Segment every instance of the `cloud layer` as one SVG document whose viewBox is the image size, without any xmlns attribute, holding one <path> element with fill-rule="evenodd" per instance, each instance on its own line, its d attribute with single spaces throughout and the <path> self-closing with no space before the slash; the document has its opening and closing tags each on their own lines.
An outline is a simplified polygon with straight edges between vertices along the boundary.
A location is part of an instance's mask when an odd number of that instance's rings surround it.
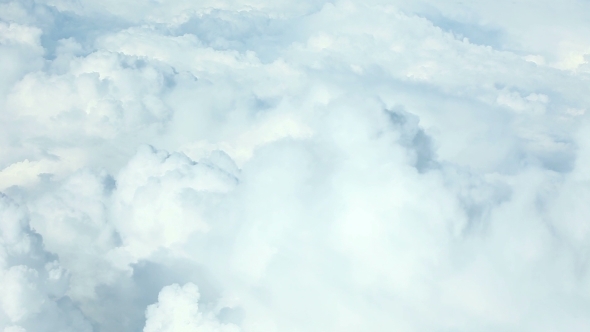
<svg viewBox="0 0 590 332">
<path fill-rule="evenodd" d="M 289 331 L 587 331 L 590 327 L 590 208 L 590 147 L 587 82 L 590 77 L 587 4 L 580 0 L 499 2 L 371 1 L 106 1 L 33 0 L 0 2 L 0 257 L 0 331 L 284 332 Z"/>
</svg>

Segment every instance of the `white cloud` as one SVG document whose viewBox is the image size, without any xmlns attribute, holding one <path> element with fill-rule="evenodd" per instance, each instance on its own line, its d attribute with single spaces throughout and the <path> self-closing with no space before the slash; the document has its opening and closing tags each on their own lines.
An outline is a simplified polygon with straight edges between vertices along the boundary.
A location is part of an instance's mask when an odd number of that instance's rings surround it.
<svg viewBox="0 0 590 332">
<path fill-rule="evenodd" d="M 32 330 L 37 331 L 92 331 L 91 325 L 71 303 L 70 299 L 66 294 L 70 274 L 58 262 L 55 256 L 44 250 L 41 237 L 30 229 L 27 210 L 3 195 L 0 198 L 0 282 L 3 286 L 0 290 L 0 326 L 6 331 Z"/>
<path fill-rule="evenodd" d="M 587 4 L 576 0 L 554 3 L 392 1 L 280 2 L 250 1 L 57 1 L 5 1 L 0 11 L 0 155 L 0 330 L 5 331 L 360 331 L 587 331 L 590 326 L 590 281 L 587 270 L 590 229 L 587 219 L 589 144 L 587 118 Z"/>
<path fill-rule="evenodd" d="M 205 315 L 199 311 L 198 303 L 200 295 L 197 286 L 191 283 L 188 283 L 181 287 L 177 283 L 163 288 L 158 297 L 158 303 L 148 306 L 146 313 L 146 325 L 143 332 L 180 332 L 187 331 L 210 332 L 236 332 L 240 330 L 234 324 L 221 324 L 214 318 L 209 315 Z"/>
</svg>

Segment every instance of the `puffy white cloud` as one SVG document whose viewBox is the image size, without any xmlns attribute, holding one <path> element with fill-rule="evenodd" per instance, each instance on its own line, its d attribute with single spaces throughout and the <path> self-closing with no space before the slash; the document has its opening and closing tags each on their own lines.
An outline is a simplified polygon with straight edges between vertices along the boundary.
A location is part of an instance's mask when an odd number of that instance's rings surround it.
<svg viewBox="0 0 590 332">
<path fill-rule="evenodd" d="M 143 147 L 121 172 L 117 179 L 117 188 L 112 197 L 114 201 L 112 211 L 116 227 L 122 239 L 122 244 L 135 259 L 141 259 L 161 247 L 168 247 L 185 242 L 193 232 L 207 232 L 210 226 L 200 217 L 201 211 L 217 201 L 216 197 L 233 189 L 237 181 L 235 175 L 210 162 L 196 163 L 184 155 L 177 153 L 170 155 L 163 151 L 156 151 L 149 147 Z M 230 172 L 236 168 L 230 158 L 221 152 L 216 155 L 223 161 L 227 161 Z"/>
<path fill-rule="evenodd" d="M 236 332 L 240 330 L 234 324 L 221 324 L 213 317 L 209 315 L 205 315 L 199 311 L 198 303 L 200 295 L 197 286 L 191 283 L 188 283 L 181 287 L 177 284 L 164 287 L 158 296 L 158 303 L 148 306 L 146 313 L 146 325 L 143 332 L 187 331 L 214 332 Z"/>
<path fill-rule="evenodd" d="M 5 331 L 401 331 L 585 331 L 590 328 L 589 227 L 587 215 L 589 150 L 587 77 L 586 3 L 574 0 L 559 3 L 500 2 L 366 1 L 305 2 L 285 1 L 57 1 L 8 1 L 0 5 L 0 190 L 0 330 Z"/>
<path fill-rule="evenodd" d="M 56 256 L 44 250 L 41 237 L 30 229 L 27 210 L 3 195 L 0 198 L 0 285 L 0 326 L 5 331 L 53 331 L 57 330 L 66 331 L 92 331 L 91 325 L 73 305 L 71 300 L 66 294 L 69 281 L 69 272 L 60 265 Z"/>
</svg>

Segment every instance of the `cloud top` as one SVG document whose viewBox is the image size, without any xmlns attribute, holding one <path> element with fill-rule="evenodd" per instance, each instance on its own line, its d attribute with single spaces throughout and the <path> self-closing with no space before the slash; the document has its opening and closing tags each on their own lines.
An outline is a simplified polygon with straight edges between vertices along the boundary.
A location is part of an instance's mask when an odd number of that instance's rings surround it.
<svg viewBox="0 0 590 332">
<path fill-rule="evenodd" d="M 224 332 L 251 331 L 587 331 L 590 326 L 590 280 L 587 272 L 590 228 L 588 217 L 590 142 L 588 135 L 588 54 L 586 2 L 574 0 L 557 3 L 499 2 L 441 3 L 430 1 L 202 1 L 30 1 L 0 3 L 0 196 L 0 331 L 134 331 L 155 332 L 180 331 Z"/>
</svg>

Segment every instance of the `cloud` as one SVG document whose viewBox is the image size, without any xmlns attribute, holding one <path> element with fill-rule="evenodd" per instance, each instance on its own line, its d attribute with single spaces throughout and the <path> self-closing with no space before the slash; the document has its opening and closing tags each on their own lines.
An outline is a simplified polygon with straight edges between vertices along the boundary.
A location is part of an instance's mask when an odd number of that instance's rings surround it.
<svg viewBox="0 0 590 332">
<path fill-rule="evenodd" d="M 146 313 L 146 325 L 143 331 L 148 332 L 181 331 L 224 332 L 235 332 L 240 330 L 235 325 L 218 323 L 216 319 L 208 316 L 204 316 L 199 310 L 198 302 L 200 295 L 198 291 L 198 287 L 192 283 L 188 283 L 181 287 L 177 283 L 163 288 L 158 297 L 158 303 L 148 306 Z"/>
<path fill-rule="evenodd" d="M 59 330 L 66 331 L 92 331 L 92 327 L 66 294 L 70 275 L 59 263 L 56 256 L 44 250 L 40 235 L 30 229 L 28 211 L 4 195 L 0 199 L 1 237 L 0 250 L 0 279 L 3 286 L 0 292 L 0 322 L 5 331 L 20 331 L 24 330 L 49 331 Z"/>
<path fill-rule="evenodd" d="M 590 283 L 588 276 L 588 175 L 589 153 L 587 79 L 586 4 L 573 0 L 563 3 L 515 4 L 356 1 L 312 2 L 219 1 L 206 2 L 11 1 L 0 4 L 0 106 L 0 331 L 391 331 L 585 331 L 589 329 Z"/>
</svg>

